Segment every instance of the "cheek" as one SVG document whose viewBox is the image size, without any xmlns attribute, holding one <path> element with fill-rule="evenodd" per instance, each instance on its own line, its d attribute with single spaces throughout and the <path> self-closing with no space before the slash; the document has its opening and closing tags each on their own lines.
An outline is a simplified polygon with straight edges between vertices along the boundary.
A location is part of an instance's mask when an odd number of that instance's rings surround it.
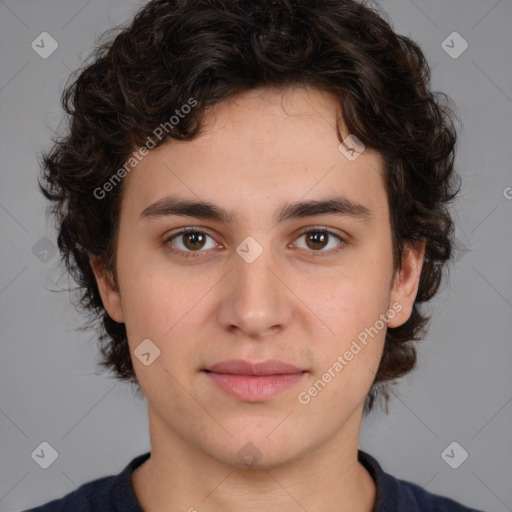
<svg viewBox="0 0 512 512">
<path fill-rule="evenodd" d="M 188 329 L 186 335 L 191 336 L 189 320 L 194 316 L 189 313 L 193 306 L 191 297 L 185 294 L 185 287 L 176 279 L 167 278 L 154 269 L 148 271 L 149 266 L 138 271 L 125 274 L 123 303 L 128 341 L 134 368 L 139 384 L 143 392 L 153 403 L 168 402 L 181 414 L 180 405 L 183 399 L 178 383 L 183 381 L 180 371 L 190 365 L 190 343 L 183 343 L 184 335 L 183 329 Z M 150 351 L 150 362 L 147 366 L 138 355 Z M 143 351 L 139 349 L 143 340 L 151 340 L 150 344 L 143 342 L 150 348 Z"/>
<path fill-rule="evenodd" d="M 159 357 L 147 368 L 134 358 L 134 366 L 144 379 L 148 378 L 146 368 L 165 370 L 177 376 L 192 364 L 196 364 L 198 356 L 194 340 L 200 337 L 198 333 L 204 327 L 204 323 L 210 316 L 207 310 L 209 303 L 205 298 L 218 279 L 207 273 L 196 273 L 192 284 L 190 275 L 157 259 L 140 258 L 134 255 L 119 266 L 120 278 L 122 285 L 122 304 L 130 349 L 133 358 L 135 349 L 145 339 L 151 340 L 160 350 Z"/>
<path fill-rule="evenodd" d="M 309 295 L 310 299 L 308 303 L 313 311 L 329 326 L 333 340 L 341 340 L 332 344 L 341 349 L 340 343 L 345 343 L 354 338 L 366 328 L 373 326 L 381 314 L 385 313 L 389 306 L 391 273 L 385 272 L 376 266 L 368 266 L 345 273 L 341 272 L 338 276 L 331 277 L 325 281 L 325 288 L 329 293 L 324 293 L 317 287 L 315 295 Z"/>
<path fill-rule="evenodd" d="M 335 277 L 326 278 L 322 287 L 318 281 L 313 296 L 310 291 L 308 304 L 318 317 L 322 319 L 329 328 L 325 336 L 319 337 L 311 336 L 311 341 L 314 345 L 314 351 L 318 357 L 315 374 L 315 380 L 329 371 L 336 376 L 328 385 L 333 394 L 346 396 L 352 392 L 366 394 L 366 386 L 369 388 L 379 365 L 387 328 L 387 314 L 390 309 L 390 284 L 392 276 L 392 260 L 390 252 L 381 251 L 390 257 L 379 258 L 377 248 L 374 252 L 370 250 L 360 252 L 361 256 L 351 264 L 333 273 Z M 325 380 L 329 380 L 330 376 L 325 374 Z M 385 245 L 385 240 L 378 242 Z M 329 292 L 322 293 L 322 288 Z M 340 363 L 339 356 L 343 359 Z"/>
<path fill-rule="evenodd" d="M 386 322 L 378 316 L 387 312 L 386 308 L 380 308 L 378 303 L 373 304 L 371 310 L 366 302 L 364 310 L 358 309 L 355 304 L 352 308 L 347 306 L 338 316 L 336 323 L 331 323 L 336 334 L 331 337 L 316 341 L 314 351 L 317 356 L 317 361 L 308 382 L 301 391 L 305 392 L 300 403 L 310 400 L 320 415 L 324 410 L 331 410 L 342 418 L 346 411 L 350 411 L 363 401 L 367 394 L 375 377 L 381 359 L 386 333 Z"/>
<path fill-rule="evenodd" d="M 193 300 L 197 287 L 191 287 L 190 282 L 179 268 L 173 268 L 165 258 L 164 248 L 141 247 L 141 243 L 135 243 L 135 238 L 132 242 L 128 235 L 119 241 L 119 252 L 118 269 L 121 288 L 121 299 L 127 330 L 137 337 L 161 339 L 186 312 L 186 307 L 189 300 Z"/>
<path fill-rule="evenodd" d="M 159 339 L 165 331 L 172 327 L 172 322 L 176 305 L 172 303 L 174 295 L 162 280 L 155 275 L 141 272 L 133 273 L 125 278 L 122 300 L 127 330 L 135 336 Z"/>
</svg>

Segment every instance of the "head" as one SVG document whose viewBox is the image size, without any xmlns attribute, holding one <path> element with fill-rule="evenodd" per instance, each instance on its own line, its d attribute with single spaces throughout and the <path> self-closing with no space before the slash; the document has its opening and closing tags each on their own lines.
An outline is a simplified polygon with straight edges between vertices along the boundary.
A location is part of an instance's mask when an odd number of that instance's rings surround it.
<svg viewBox="0 0 512 512">
<path fill-rule="evenodd" d="M 193 407 L 186 391 L 221 412 L 226 432 L 249 431 L 259 443 L 322 443 L 354 415 L 369 412 L 379 396 L 387 403 L 391 384 L 415 368 L 416 342 L 424 336 L 429 318 L 421 306 L 436 294 L 451 253 L 452 221 L 447 207 L 458 191 L 453 162 L 456 136 L 445 95 L 430 91 L 428 66 L 419 47 L 408 38 L 395 34 L 383 15 L 361 2 L 345 0 L 254 2 L 215 0 L 204 1 L 150 1 L 127 27 L 102 44 L 63 95 L 63 105 L 70 118 L 69 131 L 43 157 L 42 191 L 52 202 L 59 232 L 58 243 L 64 262 L 80 288 L 79 304 L 98 328 L 103 364 L 119 378 L 139 384 L 152 407 L 174 431 L 221 456 L 228 443 L 227 438 L 209 446 L 202 411 Z M 283 359 L 304 371 L 300 392 L 288 390 L 269 401 L 236 401 L 211 387 L 204 370 L 221 360 L 246 359 Z M 159 349 L 159 356 L 147 367 L 133 353 L 145 338 Z M 294 406 L 293 433 L 285 428 L 268 439 L 263 435 Z M 195 227 L 195 234 L 177 235 L 182 227 Z M 355 139 L 356 153 L 346 149 Z M 334 408 L 335 420 L 326 427 Z M 169 197 L 175 204 L 161 205 Z"/>
</svg>

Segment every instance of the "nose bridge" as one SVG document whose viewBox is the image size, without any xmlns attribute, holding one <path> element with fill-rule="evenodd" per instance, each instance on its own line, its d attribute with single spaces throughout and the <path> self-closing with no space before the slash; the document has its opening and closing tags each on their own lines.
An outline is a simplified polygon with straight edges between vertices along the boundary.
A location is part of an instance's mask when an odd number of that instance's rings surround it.
<svg viewBox="0 0 512 512">
<path fill-rule="evenodd" d="M 285 325 L 289 321 L 291 305 L 287 299 L 286 288 L 276 276 L 279 272 L 274 256 L 269 245 L 261 244 L 251 237 L 247 237 L 237 248 L 234 258 L 234 266 L 228 277 L 230 281 L 228 287 L 229 292 L 222 307 L 222 320 L 226 327 L 232 329 L 236 326 L 247 335 L 254 336 L 262 335 L 269 331 Z"/>
<path fill-rule="evenodd" d="M 238 261 L 236 261 L 234 271 L 239 284 L 239 289 L 244 290 L 249 296 L 253 295 L 255 298 L 259 295 L 266 296 L 269 291 L 269 287 L 273 288 L 272 281 L 276 280 L 270 269 L 275 265 L 274 257 L 269 246 L 265 248 L 261 250 L 260 254 L 254 255 L 254 248 L 250 248 L 248 255 L 250 255 L 255 259 L 245 259 L 244 256 L 240 256 Z M 242 251 L 242 245 L 237 252 Z"/>
</svg>

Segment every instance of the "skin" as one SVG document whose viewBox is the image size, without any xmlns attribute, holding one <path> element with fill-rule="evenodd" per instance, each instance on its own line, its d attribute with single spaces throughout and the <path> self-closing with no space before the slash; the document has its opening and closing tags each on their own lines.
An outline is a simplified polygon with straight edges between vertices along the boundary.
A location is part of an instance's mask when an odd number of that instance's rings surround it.
<svg viewBox="0 0 512 512">
<path fill-rule="evenodd" d="M 203 132 L 193 141 L 173 141 L 151 151 L 125 178 L 119 230 L 117 261 L 118 289 L 114 288 L 99 259 L 91 258 L 104 306 L 114 320 L 125 323 L 137 378 L 147 400 L 152 451 L 150 459 L 133 473 L 132 482 L 138 499 L 145 511 L 208 510 L 281 511 L 371 511 L 376 499 L 375 483 L 357 457 L 363 407 L 384 349 L 385 327 L 305 406 L 298 401 L 298 393 L 308 389 L 349 348 L 352 341 L 398 302 L 402 308 L 387 325 L 396 328 L 409 318 L 416 295 L 425 245 L 406 246 L 400 275 L 393 269 L 391 230 L 380 155 L 367 148 L 355 161 L 349 161 L 338 149 L 339 141 L 335 132 L 335 115 L 341 116 L 340 105 L 329 93 L 299 87 L 286 89 L 257 89 L 215 106 L 206 114 Z M 277 358 L 308 371 L 297 385 L 263 402 L 249 402 L 228 395 L 214 385 L 201 369 L 227 359 L 265 360 Z M 203 199 L 234 212 L 235 220 L 231 224 L 182 216 L 139 219 L 140 213 L 152 203 L 170 194 L 192 200 Z M 275 223 L 272 217 L 283 203 L 324 198 L 341 195 L 370 209 L 371 219 L 327 214 Z M 251 264 L 242 259 L 235 249 L 248 235 L 254 238 L 264 250 Z M 160 356 L 147 367 L 132 352 L 146 338 L 160 348 Z M 208 235 L 202 246 L 183 235 L 165 242 L 180 229 L 192 225 Z M 343 238 L 346 244 L 332 236 L 323 244 L 308 242 L 307 230 L 330 229 Z M 244 466 L 237 453 L 250 442 L 261 454 L 252 467 Z M 186 250 L 197 257 L 182 256 Z"/>
</svg>

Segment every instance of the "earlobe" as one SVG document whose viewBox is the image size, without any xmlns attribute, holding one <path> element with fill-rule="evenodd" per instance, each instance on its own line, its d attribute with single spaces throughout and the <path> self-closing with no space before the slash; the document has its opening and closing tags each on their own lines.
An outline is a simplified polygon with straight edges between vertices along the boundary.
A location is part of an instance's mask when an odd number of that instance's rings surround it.
<svg viewBox="0 0 512 512">
<path fill-rule="evenodd" d="M 417 295 L 425 251 L 425 247 L 426 243 L 424 239 L 419 242 L 408 242 L 404 247 L 402 257 L 402 264 L 400 272 L 395 279 L 390 299 L 390 307 L 396 303 L 400 304 L 401 308 L 400 312 L 396 314 L 394 318 L 389 320 L 388 325 L 389 328 L 397 327 L 405 323 L 409 318 L 412 312 L 413 306 Z"/>
<path fill-rule="evenodd" d="M 105 268 L 103 260 L 99 257 L 95 255 L 89 255 L 90 264 L 93 271 L 102 301 L 105 308 L 110 317 L 115 321 L 122 324 L 124 321 L 122 312 L 120 292 L 114 285 L 113 275 Z"/>
</svg>

